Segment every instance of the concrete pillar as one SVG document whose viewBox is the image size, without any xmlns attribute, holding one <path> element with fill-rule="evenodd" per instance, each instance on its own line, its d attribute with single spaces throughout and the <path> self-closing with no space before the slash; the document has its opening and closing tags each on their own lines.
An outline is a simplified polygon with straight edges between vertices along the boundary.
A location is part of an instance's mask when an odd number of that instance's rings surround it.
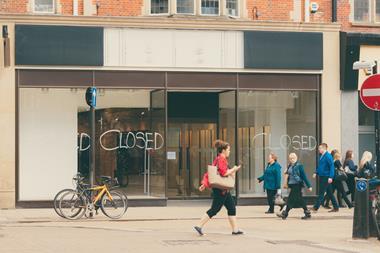
<svg viewBox="0 0 380 253">
<path fill-rule="evenodd" d="M 341 98 L 341 106 L 342 110 L 341 114 L 342 130 L 341 134 L 342 144 L 342 151 L 341 149 L 343 159 L 346 151 L 350 149 L 354 151 L 355 158 L 354 159 L 356 165 L 360 158 L 359 149 L 359 114 L 358 109 L 359 111 L 358 96 L 359 96 L 358 91 L 342 91 Z"/>
</svg>

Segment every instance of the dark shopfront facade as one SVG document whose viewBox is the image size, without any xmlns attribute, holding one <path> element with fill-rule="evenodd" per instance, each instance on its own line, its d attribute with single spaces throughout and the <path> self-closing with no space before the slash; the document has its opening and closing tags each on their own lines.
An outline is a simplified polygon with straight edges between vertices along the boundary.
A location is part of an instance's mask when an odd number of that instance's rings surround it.
<svg viewBox="0 0 380 253">
<path fill-rule="evenodd" d="M 322 83 L 326 75 L 323 69 L 323 32 L 244 32 L 234 31 L 242 40 L 242 57 L 229 56 L 242 61 L 240 66 L 215 68 L 207 67 L 167 67 L 168 71 L 150 68 L 129 69 L 123 66 L 130 64 L 108 47 L 110 32 L 102 28 L 93 28 L 88 36 L 84 35 L 78 39 L 80 46 L 98 39 L 99 43 L 88 48 L 76 46 L 72 40 L 59 46 L 66 54 L 47 48 L 63 36 L 54 37 L 55 30 L 48 27 L 16 25 L 17 138 L 16 199 L 18 207 L 42 206 L 49 202 L 60 189 L 72 187 L 71 178 L 77 172 L 88 174 L 89 130 L 88 117 L 89 109 L 84 100 L 85 89 L 90 85 L 98 88 L 96 115 L 96 176 L 108 175 L 117 177 L 131 200 L 132 205 L 166 205 L 168 199 L 202 199 L 210 197 L 210 192 L 198 192 L 199 181 L 216 154 L 211 144 L 217 139 L 224 139 L 232 145 L 230 164 L 242 163 L 234 193 L 240 204 L 254 204 L 263 203 L 265 194 L 262 187 L 255 179 L 263 173 L 268 153 L 274 151 L 279 157 L 279 161 L 284 169 L 289 152 L 296 152 L 305 166 L 310 179 L 317 162 L 317 144 L 322 140 Z M 147 61 L 152 65 L 156 64 L 153 55 L 156 50 L 151 47 Z M 39 33 L 49 33 L 50 43 L 35 37 Z M 198 58 L 194 64 L 213 65 Z M 187 36 L 184 31 L 177 32 L 176 36 Z M 313 182 L 314 190 L 309 196 L 314 196 L 317 188 Z M 305 57 L 305 52 L 312 52 L 312 57 Z M 60 27 L 60 34 L 68 31 Z M 177 59 L 176 64 L 186 64 Z M 207 35 L 212 32 L 203 31 Z"/>
</svg>

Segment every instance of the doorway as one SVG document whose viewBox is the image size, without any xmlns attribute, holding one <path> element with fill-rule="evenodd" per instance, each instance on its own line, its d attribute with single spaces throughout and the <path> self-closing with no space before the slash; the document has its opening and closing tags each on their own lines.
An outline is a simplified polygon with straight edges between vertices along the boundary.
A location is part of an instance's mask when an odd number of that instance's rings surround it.
<svg viewBox="0 0 380 253">
<path fill-rule="evenodd" d="M 167 196 L 172 199 L 210 198 L 210 191 L 200 192 L 198 189 L 204 174 L 207 170 L 207 166 L 211 163 L 216 156 L 216 152 L 213 146 L 214 141 L 219 138 L 223 139 L 230 142 L 234 137 L 235 126 L 235 91 L 227 92 L 214 91 L 202 92 L 168 92 L 168 121 L 167 144 L 167 164 L 168 168 L 167 173 Z M 232 161 L 236 160 L 232 156 Z"/>
</svg>

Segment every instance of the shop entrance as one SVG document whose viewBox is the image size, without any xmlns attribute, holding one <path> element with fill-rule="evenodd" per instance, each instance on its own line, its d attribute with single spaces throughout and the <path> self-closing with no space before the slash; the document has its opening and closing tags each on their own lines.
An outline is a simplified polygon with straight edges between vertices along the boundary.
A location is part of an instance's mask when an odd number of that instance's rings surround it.
<svg viewBox="0 0 380 253">
<path fill-rule="evenodd" d="M 227 130 L 223 120 L 226 113 L 225 108 L 221 107 L 223 97 L 229 93 L 219 92 L 168 92 L 168 114 L 167 159 L 168 173 L 167 194 L 169 198 L 176 198 L 185 199 L 210 197 L 209 191 L 199 192 L 198 188 L 203 176 L 207 169 L 207 165 L 212 163 L 216 153 L 213 147 L 214 141 L 218 138 L 227 138 Z"/>
</svg>

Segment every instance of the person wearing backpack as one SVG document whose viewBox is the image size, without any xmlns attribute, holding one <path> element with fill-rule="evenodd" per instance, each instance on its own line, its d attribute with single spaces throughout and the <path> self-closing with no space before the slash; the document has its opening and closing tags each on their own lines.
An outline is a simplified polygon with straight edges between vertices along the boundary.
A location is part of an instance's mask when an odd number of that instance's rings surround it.
<svg viewBox="0 0 380 253">
<path fill-rule="evenodd" d="M 308 209 L 305 201 L 303 197 L 302 189 L 306 186 L 311 193 L 312 187 L 308 179 L 304 170 L 304 166 L 298 161 L 298 156 L 294 153 L 289 154 L 289 164 L 285 173 L 285 183 L 284 188 L 290 188 L 290 193 L 287 201 L 286 208 L 283 212 L 276 215 L 284 220 L 288 217 L 290 209 L 301 207 L 304 211 L 304 215 L 301 219 L 307 219 L 311 218 L 311 213 Z"/>
</svg>

